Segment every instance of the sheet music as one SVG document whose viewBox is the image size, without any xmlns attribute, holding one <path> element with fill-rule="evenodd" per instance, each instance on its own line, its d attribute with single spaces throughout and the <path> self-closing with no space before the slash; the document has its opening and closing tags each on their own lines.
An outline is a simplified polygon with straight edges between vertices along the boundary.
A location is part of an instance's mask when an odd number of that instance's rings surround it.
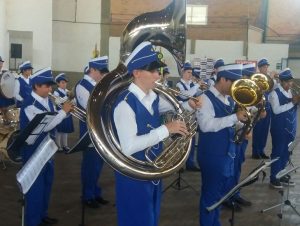
<svg viewBox="0 0 300 226">
<path fill-rule="evenodd" d="M 45 165 L 55 153 L 58 149 L 57 145 L 55 143 L 50 137 L 51 136 L 47 135 L 38 147 L 34 153 L 31 157 L 17 174 L 16 176 L 18 184 L 19 184 L 21 192 L 24 194 L 26 194 L 36 179 Z"/>
<path fill-rule="evenodd" d="M 33 131 L 30 136 L 26 139 L 26 143 L 29 145 L 34 144 L 34 143 L 39 136 L 44 130 L 45 127 L 54 119 L 55 115 L 46 115 L 40 123 Z"/>
</svg>

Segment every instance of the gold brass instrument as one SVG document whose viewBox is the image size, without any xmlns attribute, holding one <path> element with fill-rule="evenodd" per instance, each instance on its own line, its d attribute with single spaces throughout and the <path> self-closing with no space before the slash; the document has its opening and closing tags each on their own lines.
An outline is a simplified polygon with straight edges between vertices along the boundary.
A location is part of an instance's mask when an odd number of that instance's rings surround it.
<svg viewBox="0 0 300 226">
<path fill-rule="evenodd" d="M 231 92 L 231 96 L 241 109 L 245 110 L 247 115 L 247 119 L 244 123 L 243 127 L 237 130 L 236 131 L 234 137 L 234 142 L 237 143 L 241 143 L 244 139 L 245 137 L 251 130 L 253 128 L 252 117 L 251 113 L 248 111 L 247 107 L 254 106 L 258 104 L 262 99 L 263 95 L 260 88 L 253 80 L 249 79 L 240 79 L 238 80 L 237 80 L 232 84 L 230 92 Z"/>
<path fill-rule="evenodd" d="M 265 109 L 266 100 L 263 94 L 272 90 L 274 85 L 274 81 L 273 80 L 270 76 L 262 74 L 263 73 L 257 73 L 252 75 L 250 79 L 245 79 L 252 81 L 258 87 L 254 88 L 250 88 L 250 86 L 254 86 L 249 84 L 249 90 L 248 95 L 241 95 L 242 97 L 236 98 L 239 99 L 240 103 L 236 100 L 239 105 L 245 101 L 246 100 L 242 100 L 245 96 L 249 99 L 248 104 L 248 106 L 256 106 L 257 108 L 257 112 L 253 114 L 254 113 L 250 113 L 247 109 L 246 113 L 247 111 L 248 120 L 244 123 L 243 127 L 237 130 L 235 136 L 234 141 L 237 143 L 241 143 L 245 137 L 252 129 L 255 125 L 259 119 L 261 114 Z M 235 95 L 239 95 L 237 91 Z M 253 93 L 255 92 L 256 94 Z M 251 104 L 249 103 L 252 102 Z"/>
<path fill-rule="evenodd" d="M 86 120 L 86 112 L 81 109 L 75 105 L 74 104 L 73 110 L 69 113 L 81 121 L 85 122 Z M 47 94 L 53 99 L 55 103 L 58 107 L 62 108 L 63 103 L 70 100 L 67 99 L 67 100 L 63 98 L 53 95 L 55 94 L 49 93 Z"/>
<path fill-rule="evenodd" d="M 158 82 L 155 82 L 157 87 L 158 87 L 165 90 L 166 91 L 173 94 L 175 96 L 184 96 L 197 102 L 199 101 L 198 99 L 192 96 L 184 94 L 185 93 L 180 92 L 180 90 L 179 89 L 175 89 L 168 87 L 157 81 Z"/>
<path fill-rule="evenodd" d="M 183 165 L 188 157 L 191 144 L 191 139 L 195 132 L 197 127 L 196 123 L 191 120 L 191 116 L 184 113 L 184 110 L 175 97 L 170 93 L 160 87 L 156 87 L 154 91 L 163 96 L 172 104 L 176 112 L 176 118 L 184 120 L 190 133 L 187 137 L 177 136 L 162 152 L 156 159 L 151 159 L 148 161 L 141 161 L 129 156 L 125 156 L 122 152 L 114 130 L 113 131 L 112 114 L 115 100 L 122 91 L 128 88 L 132 80 L 132 76 L 127 73 L 127 69 L 124 63 L 135 47 L 144 41 L 150 41 L 153 45 L 163 47 L 169 51 L 175 59 L 179 73 L 185 60 L 186 26 L 185 20 L 186 0 L 173 0 L 166 8 L 160 11 L 141 14 L 132 20 L 126 27 L 121 38 L 120 61 L 116 69 L 107 74 L 103 78 L 95 87 L 90 96 L 87 111 L 87 118 L 88 130 L 92 141 L 97 151 L 108 164 L 113 168 L 123 174 L 130 177 L 143 180 L 152 180 L 162 178 L 170 175 L 179 170 Z M 147 153 L 146 158 L 150 157 L 151 153 Z"/>
</svg>

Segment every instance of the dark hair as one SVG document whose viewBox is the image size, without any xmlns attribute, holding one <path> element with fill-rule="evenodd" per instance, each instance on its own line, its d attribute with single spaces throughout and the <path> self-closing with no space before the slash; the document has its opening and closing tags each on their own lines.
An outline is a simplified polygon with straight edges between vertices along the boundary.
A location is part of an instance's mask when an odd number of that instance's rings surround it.
<svg viewBox="0 0 300 226">
<path fill-rule="evenodd" d="M 229 81 L 233 82 L 236 81 L 228 78 L 223 77 L 225 78 L 225 81 Z M 220 81 L 221 80 L 221 76 L 217 76 L 216 83 Z"/>
</svg>

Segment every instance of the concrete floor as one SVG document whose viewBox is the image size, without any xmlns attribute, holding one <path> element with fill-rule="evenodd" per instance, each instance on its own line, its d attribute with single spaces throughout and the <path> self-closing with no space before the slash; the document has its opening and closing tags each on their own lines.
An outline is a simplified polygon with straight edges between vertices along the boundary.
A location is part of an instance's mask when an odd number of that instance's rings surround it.
<svg viewBox="0 0 300 226">
<path fill-rule="evenodd" d="M 55 178 L 52 195 L 51 204 L 49 210 L 49 215 L 59 219 L 57 226 L 78 226 L 81 220 L 80 189 L 80 171 L 81 153 L 66 155 L 57 153 L 55 157 L 56 161 L 55 172 Z M 269 188 L 269 169 L 266 169 L 267 176 L 263 182 L 261 176 L 259 181 L 243 189 L 242 192 L 243 196 L 252 201 L 253 205 L 251 207 L 243 208 L 242 212 L 236 213 L 235 226 L 251 226 L 280 225 L 291 226 L 300 225 L 300 217 L 295 214 L 290 207 L 285 207 L 282 221 L 276 216 L 280 211 L 279 207 L 265 213 L 259 211 L 282 201 L 277 190 Z M 160 226 L 195 226 L 199 225 L 198 221 L 199 215 L 198 210 L 200 182 L 200 172 L 192 172 L 186 171 L 181 175 L 190 185 L 198 191 L 196 194 L 191 188 L 180 190 L 171 188 L 166 191 L 163 196 Z M 17 165 L 6 162 L 7 170 L 0 169 L 0 226 L 14 226 L 21 225 L 21 206 L 18 201 L 21 195 L 16 184 L 15 178 L 16 172 L 20 169 L 20 165 Z M 116 225 L 116 210 L 114 206 L 115 199 L 114 190 L 114 180 L 113 171 L 109 166 L 105 165 L 100 181 L 103 189 L 103 196 L 110 201 L 109 205 L 96 210 L 90 209 L 86 209 L 86 217 L 85 226 L 111 226 Z M 300 203 L 300 175 L 299 170 L 291 176 L 297 184 L 290 191 L 290 200 Z M 259 164 L 260 160 L 252 160 L 250 157 L 250 150 L 248 147 L 246 161 L 243 168 L 242 177 L 244 177 Z M 296 146 L 293 156 L 293 161 L 295 165 L 300 165 L 300 144 Z M 228 221 L 231 212 L 224 209 L 222 212 L 222 226 L 230 225 Z M 175 175 L 163 180 L 165 187 L 178 177 Z M 77 134 L 73 134 L 70 138 L 70 143 L 74 143 L 77 138 Z M 271 144 L 268 138 L 267 153 L 270 154 Z M 300 211 L 300 204 L 298 207 Z"/>
</svg>

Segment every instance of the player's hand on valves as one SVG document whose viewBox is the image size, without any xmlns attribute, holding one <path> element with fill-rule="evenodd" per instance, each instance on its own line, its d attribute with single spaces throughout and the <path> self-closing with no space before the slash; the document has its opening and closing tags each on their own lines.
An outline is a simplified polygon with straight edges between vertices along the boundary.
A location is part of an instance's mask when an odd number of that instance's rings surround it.
<svg viewBox="0 0 300 226">
<path fill-rule="evenodd" d="M 68 101 L 64 102 L 64 103 L 62 107 L 63 110 L 67 113 L 71 112 L 74 108 L 74 104 L 72 102 Z"/>
<path fill-rule="evenodd" d="M 247 114 L 245 110 L 239 110 L 236 114 L 238 120 L 242 122 L 244 122 L 248 120 Z"/>
<path fill-rule="evenodd" d="M 292 103 L 296 105 L 297 104 L 299 104 L 300 100 L 300 96 L 298 95 L 294 96 L 292 98 Z"/>
<path fill-rule="evenodd" d="M 193 98 L 189 99 L 188 104 L 189 102 L 190 107 L 194 109 L 201 108 L 203 103 L 203 99 L 202 96 L 200 96 Z"/>
<path fill-rule="evenodd" d="M 263 110 L 260 114 L 259 118 L 261 119 L 266 117 L 267 113 L 266 110 Z"/>
<path fill-rule="evenodd" d="M 167 128 L 170 134 L 179 134 L 184 135 L 182 136 L 188 135 L 189 132 L 188 131 L 186 127 L 186 126 L 185 122 L 177 120 L 170 122 L 164 125 L 167 127 Z"/>
</svg>

